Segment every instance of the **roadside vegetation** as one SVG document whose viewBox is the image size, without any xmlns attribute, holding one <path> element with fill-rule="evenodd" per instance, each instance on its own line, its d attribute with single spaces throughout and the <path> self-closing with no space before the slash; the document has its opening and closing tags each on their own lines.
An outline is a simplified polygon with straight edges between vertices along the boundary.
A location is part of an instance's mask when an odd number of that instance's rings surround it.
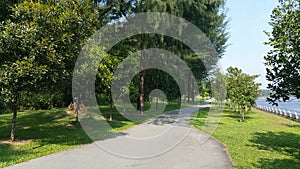
<svg viewBox="0 0 300 169">
<path fill-rule="evenodd" d="M 259 83 L 254 82 L 258 75 L 248 75 L 238 68 L 230 67 L 224 76 L 218 70 L 218 62 L 225 53 L 229 36 L 227 29 L 228 22 L 224 0 L 205 1 L 195 0 L 176 0 L 172 1 L 150 0 L 59 0 L 11 0 L 3 0 L 0 4 L 0 135 L 0 167 L 4 167 L 92 142 L 79 125 L 78 120 L 79 107 L 91 106 L 83 99 L 90 100 L 73 89 L 79 86 L 87 87 L 90 82 L 85 79 L 86 84 L 75 85 L 73 75 L 83 73 L 90 68 L 97 68 L 93 84 L 99 106 L 103 114 L 102 120 L 110 124 L 110 128 L 101 128 L 101 139 L 138 124 L 125 118 L 114 106 L 111 90 L 113 77 L 122 81 L 128 77 L 126 73 L 138 71 L 129 84 L 120 85 L 117 99 L 129 98 L 143 121 L 160 114 L 144 114 L 149 107 L 151 93 L 155 88 L 164 91 L 167 100 L 172 102 L 168 104 L 165 111 L 177 109 L 183 104 L 195 102 L 198 90 L 202 98 L 210 97 L 217 101 L 227 101 L 228 106 L 213 137 L 226 144 L 236 167 L 248 169 L 255 168 L 300 168 L 300 124 L 281 117 L 276 116 L 251 108 L 260 94 Z M 287 1 L 279 0 L 279 6 L 272 11 L 270 24 L 273 30 L 266 33 L 269 39 L 266 43 L 272 48 L 264 58 L 267 72 L 268 88 L 262 95 L 275 104 L 280 100 L 288 100 L 291 96 L 300 98 L 299 43 L 300 0 Z M 203 32 L 215 48 L 214 54 L 193 50 L 180 40 L 154 33 L 145 33 L 124 38 L 107 52 L 105 43 L 92 47 L 87 60 L 102 56 L 102 61 L 96 65 L 80 64 L 79 72 L 74 71 L 78 56 L 89 44 L 89 38 L 105 24 L 120 33 L 139 12 L 149 12 L 168 13 L 187 20 Z M 114 75 L 115 70 L 128 56 L 150 48 L 163 49 L 175 54 L 188 66 L 191 72 L 185 70 L 174 78 L 167 72 L 156 69 L 144 69 L 149 60 L 144 56 L 136 60 L 137 65 L 131 65 L 118 76 Z M 167 32 L 182 34 L 188 28 L 185 24 L 177 25 L 177 29 L 171 24 L 159 17 L 144 19 L 154 24 L 150 26 L 162 28 Z M 208 109 L 204 109 L 194 114 L 196 128 L 201 129 L 206 120 Z M 65 108 L 72 104 L 77 116 L 67 114 Z M 180 66 L 170 62 L 164 62 L 178 71 Z M 184 83 L 182 90 L 176 80 Z M 202 62 L 204 57 L 210 63 Z"/>
<path fill-rule="evenodd" d="M 121 84 L 115 92 L 119 94 L 118 99 L 129 98 L 141 115 L 146 108 L 144 102 L 149 102 L 149 96 L 152 90 L 157 89 L 164 91 L 168 100 L 177 99 L 180 105 L 181 100 L 194 101 L 197 84 L 204 87 L 203 81 L 209 76 L 208 72 L 214 69 L 225 50 L 228 37 L 227 28 L 227 20 L 223 0 L 205 2 L 193 0 L 188 3 L 184 0 L 176 0 L 175 2 L 151 0 L 128 0 L 124 1 L 116 0 L 89 0 L 85 1 L 77 0 L 45 0 L 37 1 L 17 0 L 11 1 L 5 0 L 1 2 L 0 13 L 0 93 L 0 110 L 6 111 L 12 114 L 10 137 L 11 142 L 21 139 L 14 133 L 18 133 L 17 129 L 18 113 L 23 109 L 47 109 L 54 107 L 66 107 L 72 102 L 80 108 L 80 103 L 88 104 L 86 100 L 90 99 L 78 91 L 71 89 L 76 89 L 80 86 L 88 86 L 89 81 L 84 79 L 84 84 L 76 85 L 73 80 L 78 76 L 86 74 L 94 65 L 96 73 L 94 83 L 96 95 L 103 95 L 109 98 L 108 105 L 112 105 L 111 84 L 113 77 L 123 82 L 136 67 L 138 72 L 128 86 Z M 136 17 L 135 13 L 140 13 L 145 11 L 171 14 L 186 19 L 202 31 L 215 48 L 217 54 L 209 55 L 209 67 L 203 65 L 199 56 L 183 43 L 175 39 L 155 33 L 145 33 L 127 37 L 110 49 L 109 42 L 92 45 L 88 39 L 106 24 L 117 35 L 123 31 Z M 180 90 L 174 78 L 166 72 L 156 69 L 144 69 L 144 65 L 150 61 L 144 56 L 134 62 L 127 69 L 118 75 L 114 75 L 114 72 L 127 57 L 144 49 L 157 48 L 164 49 L 176 54 L 190 69 L 192 73 L 184 72 L 176 76 L 177 80 L 185 82 L 184 89 Z M 163 21 L 161 17 L 150 17 L 144 20 L 154 22 L 156 28 L 163 27 L 165 32 L 172 32 L 174 28 L 173 24 Z M 102 58 L 101 62 L 77 64 L 78 71 L 75 65 L 81 50 L 87 60 L 98 58 Z M 175 33 L 179 35 L 184 30 L 189 28 L 183 23 Z M 170 67 L 175 68 L 177 63 L 159 60 Z M 24 100 L 24 96 L 31 98 Z M 85 53 L 85 50 L 93 51 Z M 181 98 L 184 94 L 186 98 Z"/>
</svg>

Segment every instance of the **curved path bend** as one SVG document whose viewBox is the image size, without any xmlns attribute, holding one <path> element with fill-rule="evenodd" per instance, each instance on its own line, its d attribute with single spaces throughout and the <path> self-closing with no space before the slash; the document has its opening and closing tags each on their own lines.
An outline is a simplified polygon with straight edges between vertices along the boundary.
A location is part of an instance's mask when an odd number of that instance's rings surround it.
<svg viewBox="0 0 300 169">
<path fill-rule="evenodd" d="M 149 121 L 125 131 L 116 136 L 110 138 L 72 149 L 54 154 L 42 157 L 8 167 L 5 169 L 87 169 L 230 169 L 234 168 L 226 149 L 225 145 L 210 137 L 204 144 L 200 144 L 199 139 L 200 132 L 194 128 L 190 128 L 189 132 L 184 139 L 174 147 L 168 151 L 162 154 L 147 158 L 137 159 L 128 158 L 117 156 L 102 149 L 97 145 L 114 145 L 112 146 L 115 150 L 126 149 L 141 149 L 141 151 L 155 151 L 151 146 L 134 144 L 128 141 L 128 136 L 145 138 L 158 132 L 164 131 L 172 126 L 174 121 L 173 117 L 179 112 L 177 110 L 168 112 Z M 182 110 L 183 116 L 188 118 L 181 118 L 180 123 L 183 130 L 187 126 L 186 123 L 192 113 L 196 108 L 186 108 Z M 162 147 L 175 139 L 171 137 L 164 137 L 161 146 Z M 201 108 L 209 106 L 209 104 L 205 104 L 198 106 Z"/>
</svg>

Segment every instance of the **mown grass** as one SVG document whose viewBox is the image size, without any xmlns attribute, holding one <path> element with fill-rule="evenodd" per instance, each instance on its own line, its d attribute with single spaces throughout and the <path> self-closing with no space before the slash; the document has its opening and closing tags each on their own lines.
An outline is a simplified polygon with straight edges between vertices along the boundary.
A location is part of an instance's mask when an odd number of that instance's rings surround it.
<svg viewBox="0 0 300 169">
<path fill-rule="evenodd" d="M 18 114 L 16 132 L 16 142 L 13 144 L 8 142 L 10 134 L 12 114 L 4 114 L 0 115 L 0 168 L 43 156 L 62 151 L 92 142 L 92 140 L 88 137 L 84 131 L 75 121 L 75 117 L 66 113 L 63 109 L 55 109 L 51 110 L 39 110 L 35 111 L 31 110 L 20 112 Z M 110 127 L 103 127 L 99 132 L 101 136 L 100 140 L 108 137 L 115 133 L 136 125 L 136 123 L 124 118 L 114 107 L 112 112 L 113 120 L 108 122 Z M 99 107 L 105 118 L 109 118 L 110 114 L 109 106 L 101 106 Z M 175 103 L 167 104 L 166 111 L 177 109 L 180 107 Z M 154 116 L 156 114 L 145 116 L 145 120 Z M 150 106 L 147 102 L 146 104 L 146 108 Z"/>
<path fill-rule="evenodd" d="M 19 112 L 18 115 L 16 130 L 16 143 L 12 144 L 8 143 L 3 143 L 3 141 L 8 139 L 10 134 L 10 129 L 12 114 L 6 114 L 0 115 L 0 140 L 3 140 L 0 144 L 0 167 L 3 167 L 17 163 L 23 162 L 35 158 L 71 148 L 83 144 L 90 143 L 91 141 L 87 136 L 82 129 L 76 126 L 74 122 L 75 118 L 65 113 L 65 111 L 60 109 L 52 109 L 54 110 L 29 111 Z M 17 144 L 21 141 L 26 143 Z"/>
<path fill-rule="evenodd" d="M 260 110 L 253 109 L 250 113 L 246 114 L 246 122 L 239 122 L 239 115 L 236 114 L 227 109 L 226 109 L 220 122 L 216 130 L 212 136 L 227 145 L 228 150 L 236 168 L 241 169 L 252 169 L 256 168 L 265 169 L 300 169 L 300 124 L 285 118 L 260 111 Z M 206 119 L 209 108 L 199 110 L 199 114 L 195 113 L 194 116 L 195 121 L 194 126 L 201 130 Z"/>
</svg>

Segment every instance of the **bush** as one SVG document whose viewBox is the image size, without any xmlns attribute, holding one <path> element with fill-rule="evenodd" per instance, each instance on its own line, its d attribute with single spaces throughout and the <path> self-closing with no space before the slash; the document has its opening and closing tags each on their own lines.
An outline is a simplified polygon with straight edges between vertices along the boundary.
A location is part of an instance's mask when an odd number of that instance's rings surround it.
<svg viewBox="0 0 300 169">
<path fill-rule="evenodd" d="M 63 101 L 63 97 L 62 94 L 52 93 L 53 94 L 47 93 L 21 93 L 20 104 L 20 108 L 23 109 L 33 109 L 37 110 L 44 109 L 42 110 L 49 109 L 50 109 L 54 107 L 61 107 L 65 105 Z"/>
<path fill-rule="evenodd" d="M 110 100 L 109 96 L 107 96 L 103 94 L 100 94 L 96 96 L 97 101 L 98 105 L 108 105 L 109 104 L 109 100 Z"/>
</svg>

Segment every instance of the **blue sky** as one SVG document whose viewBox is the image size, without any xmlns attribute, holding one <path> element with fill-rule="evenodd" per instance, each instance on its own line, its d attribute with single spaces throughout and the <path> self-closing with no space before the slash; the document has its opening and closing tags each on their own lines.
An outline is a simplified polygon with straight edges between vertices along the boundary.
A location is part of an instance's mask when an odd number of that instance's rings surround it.
<svg viewBox="0 0 300 169">
<path fill-rule="evenodd" d="M 265 72 L 263 56 L 267 54 L 267 53 L 270 48 L 264 44 L 268 39 L 263 30 L 271 31 L 271 27 L 267 24 L 270 20 L 270 16 L 272 9 L 278 5 L 278 0 L 227 0 L 226 8 L 228 8 L 227 12 L 227 16 L 230 21 L 228 31 L 230 34 L 230 38 L 228 42 L 229 45 L 224 56 L 220 61 L 224 71 L 230 66 L 238 67 L 248 74 L 258 74 L 262 75 L 255 81 L 262 83 L 261 88 L 266 88 L 266 84 L 268 83 L 265 79 Z"/>
</svg>

